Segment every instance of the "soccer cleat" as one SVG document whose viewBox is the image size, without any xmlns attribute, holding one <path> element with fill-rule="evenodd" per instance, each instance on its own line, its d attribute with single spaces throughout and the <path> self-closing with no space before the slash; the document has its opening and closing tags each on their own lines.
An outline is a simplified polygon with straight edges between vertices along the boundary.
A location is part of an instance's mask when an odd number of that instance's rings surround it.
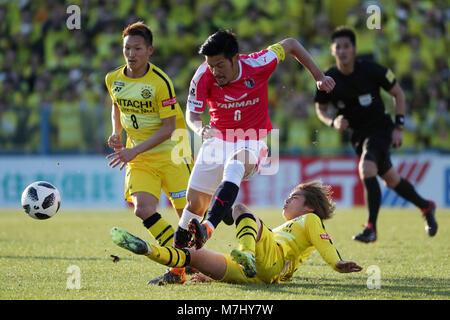
<svg viewBox="0 0 450 320">
<path fill-rule="evenodd" d="M 201 224 L 198 220 L 194 219 L 191 219 L 188 226 L 188 230 L 192 235 L 192 239 L 190 243 L 190 246 L 195 248 L 198 249 L 202 248 L 207 241 L 211 236 L 212 234 L 212 230 L 205 224 Z"/>
<path fill-rule="evenodd" d="M 170 284 L 182 284 L 185 282 L 186 278 L 186 273 L 178 274 L 171 272 L 170 269 L 162 275 L 154 279 L 148 281 L 147 285 L 158 285 L 160 286 Z"/>
<path fill-rule="evenodd" d="M 132 252 L 141 255 L 145 255 L 151 253 L 150 246 L 143 240 L 131 234 L 122 228 L 120 227 L 113 227 L 110 232 L 111 237 L 114 243 L 119 246 Z"/>
<path fill-rule="evenodd" d="M 376 241 L 377 240 L 377 236 L 375 231 L 372 229 L 368 227 L 366 227 L 362 232 L 357 235 L 353 236 L 353 240 L 355 240 L 366 243 L 372 243 Z"/>
<path fill-rule="evenodd" d="M 256 264 L 254 255 L 249 252 L 236 249 L 233 249 L 230 254 L 233 261 L 234 261 L 239 264 L 243 267 L 244 274 L 249 278 L 252 278 L 256 276 Z"/>
<path fill-rule="evenodd" d="M 436 204 L 434 201 L 430 201 L 430 205 L 429 208 L 425 209 L 422 210 L 423 216 L 426 222 L 425 229 L 427 232 L 429 236 L 433 236 L 437 233 L 438 225 L 436 218 L 435 219 Z"/>
<path fill-rule="evenodd" d="M 192 236 L 190 232 L 189 231 L 178 226 L 178 227 L 174 235 L 174 247 L 179 248 L 184 248 L 188 247 L 192 239 Z"/>
</svg>

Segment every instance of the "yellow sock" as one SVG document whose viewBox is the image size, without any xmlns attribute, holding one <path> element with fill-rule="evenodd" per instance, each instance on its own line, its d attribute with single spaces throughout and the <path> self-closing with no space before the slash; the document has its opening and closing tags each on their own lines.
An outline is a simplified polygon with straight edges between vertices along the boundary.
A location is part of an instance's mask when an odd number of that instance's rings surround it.
<svg viewBox="0 0 450 320">
<path fill-rule="evenodd" d="M 190 258 L 189 252 L 185 249 L 179 249 L 171 247 L 161 247 L 150 244 L 151 252 L 145 255 L 150 259 L 161 264 L 171 267 L 176 268 L 175 271 L 181 271 L 181 273 L 184 273 L 184 267 L 189 264 Z M 177 268 L 181 268 L 180 270 Z"/>
<path fill-rule="evenodd" d="M 149 233 L 158 241 L 159 245 L 164 246 L 173 246 L 173 241 L 174 231 L 173 227 L 162 218 L 160 214 L 157 212 L 148 218 L 143 222 L 144 226 L 148 229 Z"/>
<path fill-rule="evenodd" d="M 239 250 L 247 251 L 255 255 L 256 240 L 257 234 L 257 224 L 255 219 L 253 215 L 247 214 L 242 214 L 236 221 L 237 226 L 236 227 L 236 237 L 239 242 Z"/>
</svg>

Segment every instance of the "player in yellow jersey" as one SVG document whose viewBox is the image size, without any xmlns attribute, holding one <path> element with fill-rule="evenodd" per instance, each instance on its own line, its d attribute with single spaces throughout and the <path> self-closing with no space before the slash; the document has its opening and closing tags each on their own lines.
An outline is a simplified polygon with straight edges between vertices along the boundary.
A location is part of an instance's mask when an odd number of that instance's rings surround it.
<svg viewBox="0 0 450 320">
<path fill-rule="evenodd" d="M 318 251 L 323 259 L 327 263 L 335 270 L 342 273 L 358 272 L 362 270 L 361 266 L 351 261 L 344 261 L 334 246 L 329 235 L 325 230 L 322 220 L 329 219 L 334 210 L 335 205 L 331 198 L 331 186 L 323 185 L 318 181 L 313 181 L 308 183 L 300 184 L 294 188 L 284 204 L 282 215 L 287 221 L 273 230 L 264 225 L 261 220 L 244 205 L 239 204 L 234 207 L 233 216 L 236 222 L 236 236 L 239 242 L 239 248 L 232 250 L 228 256 L 203 248 L 199 250 L 190 249 L 163 248 L 147 243 L 118 227 L 111 228 L 111 237 L 116 244 L 137 254 L 142 254 L 159 263 L 177 267 L 189 265 L 215 280 L 232 283 L 277 283 L 290 281 L 298 267 L 304 262 L 314 249 Z M 210 278 L 196 276 L 201 280 L 210 280 Z"/>
<path fill-rule="evenodd" d="M 148 26 L 139 21 L 127 27 L 123 32 L 123 53 L 126 64 L 107 74 L 105 81 L 112 100 L 112 133 L 108 140 L 108 145 L 115 151 L 105 158 L 111 159 L 109 165 L 113 168 L 119 166 L 121 171 L 126 165 L 125 192 L 125 199 L 134 204 L 134 213 L 142 220 L 144 225 L 161 246 L 173 246 L 174 229 L 156 211 L 162 188 L 180 217 L 186 204 L 186 190 L 192 163 L 192 155 L 183 113 L 177 101 L 172 82 L 164 72 L 148 60 L 153 52 L 153 35 Z M 183 282 L 185 278 L 184 269 L 171 270 L 179 275 L 177 282 Z M 121 134 L 124 128 L 127 138 L 125 148 L 121 142 Z"/>
</svg>

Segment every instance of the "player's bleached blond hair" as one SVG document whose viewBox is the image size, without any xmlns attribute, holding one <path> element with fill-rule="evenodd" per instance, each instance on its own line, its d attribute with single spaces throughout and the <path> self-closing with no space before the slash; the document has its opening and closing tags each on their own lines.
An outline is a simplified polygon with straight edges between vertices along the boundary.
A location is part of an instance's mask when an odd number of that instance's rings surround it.
<svg viewBox="0 0 450 320">
<path fill-rule="evenodd" d="M 332 198 L 332 189 L 330 185 L 324 185 L 320 180 L 316 180 L 305 183 L 302 183 L 293 188 L 292 193 L 300 191 L 303 196 L 305 196 L 305 204 L 313 210 L 313 212 L 323 220 L 331 218 L 332 215 L 335 209 L 335 204 Z"/>
</svg>

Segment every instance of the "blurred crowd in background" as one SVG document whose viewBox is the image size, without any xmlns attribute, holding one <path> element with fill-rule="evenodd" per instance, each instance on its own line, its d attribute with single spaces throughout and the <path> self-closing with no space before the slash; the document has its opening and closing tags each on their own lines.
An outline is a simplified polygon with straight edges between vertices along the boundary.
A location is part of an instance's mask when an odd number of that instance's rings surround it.
<svg viewBox="0 0 450 320">
<path fill-rule="evenodd" d="M 75 153 L 109 153 L 106 141 L 111 132 L 111 102 L 104 83 L 105 74 L 123 64 L 121 32 L 127 25 L 142 20 L 153 29 L 155 50 L 150 60 L 165 71 L 172 79 L 180 106 L 184 109 L 190 81 L 196 69 L 203 60 L 197 53 L 198 48 L 209 35 L 220 29 L 230 29 L 238 36 L 241 54 L 258 51 L 287 37 L 297 38 L 311 54 L 324 71 L 335 63 L 329 51 L 331 31 L 340 24 L 353 27 L 357 35 L 357 54 L 364 58 L 372 59 L 392 69 L 406 94 L 408 108 L 402 152 L 420 152 L 427 150 L 450 153 L 449 77 L 450 9 L 446 0 L 438 1 L 272 0 L 139 0 L 132 1 L 106 0 L 67 1 L 47 0 L 0 0 L 0 153 L 48 154 L 64 152 Z M 269 100 L 272 123 L 280 130 L 280 150 L 282 154 L 340 154 L 349 152 L 348 136 L 326 127 L 316 117 L 314 107 L 315 82 L 309 73 L 290 56 L 285 62 L 281 63 L 269 81 Z M 78 5 L 81 13 L 81 29 L 70 30 L 66 24 L 68 18 L 67 7 L 73 4 Z M 381 9 L 380 29 L 369 29 L 366 22 L 372 13 L 366 11 L 367 7 L 374 4 Z M 382 93 L 389 113 L 393 114 L 392 98 L 386 93 Z"/>
</svg>

